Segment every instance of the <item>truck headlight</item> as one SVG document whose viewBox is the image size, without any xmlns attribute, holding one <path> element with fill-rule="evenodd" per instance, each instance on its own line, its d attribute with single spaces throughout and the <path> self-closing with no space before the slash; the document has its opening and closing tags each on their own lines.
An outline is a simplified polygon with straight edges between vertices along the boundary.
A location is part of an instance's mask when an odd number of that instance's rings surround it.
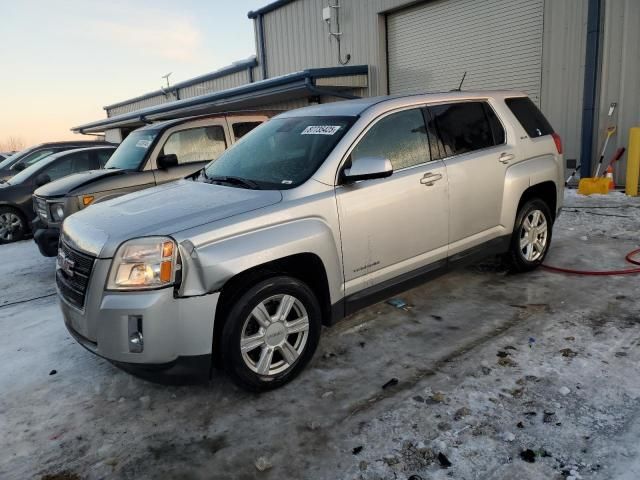
<svg viewBox="0 0 640 480">
<path fill-rule="evenodd" d="M 57 222 L 59 222 L 63 221 L 65 217 L 65 213 L 64 204 L 60 203 L 55 203 L 51 205 L 51 211 L 52 219 Z"/>
<path fill-rule="evenodd" d="M 173 285 L 175 281 L 178 264 L 178 254 L 176 242 L 168 237 L 147 237 L 127 241 L 120 246 L 112 262 L 107 286 L 107 290 L 136 290 L 153 289 Z"/>
</svg>

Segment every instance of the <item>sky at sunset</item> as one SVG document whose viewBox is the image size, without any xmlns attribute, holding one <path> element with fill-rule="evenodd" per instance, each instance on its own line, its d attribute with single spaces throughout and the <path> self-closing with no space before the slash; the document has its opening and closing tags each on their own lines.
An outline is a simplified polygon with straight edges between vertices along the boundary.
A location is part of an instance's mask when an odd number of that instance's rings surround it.
<svg viewBox="0 0 640 480">
<path fill-rule="evenodd" d="M 163 84 L 162 75 L 172 71 L 171 82 L 175 83 L 215 70 L 255 54 L 255 47 L 252 21 L 246 17 L 247 12 L 268 4 L 270 0 L 137 0 L 133 1 L 117 0 L 102 1 L 92 0 L 0 0 L 0 146 L 11 137 L 17 137 L 27 146 L 34 143 L 84 137 L 69 132 L 70 127 L 105 117 L 103 106 L 157 89 Z"/>
</svg>

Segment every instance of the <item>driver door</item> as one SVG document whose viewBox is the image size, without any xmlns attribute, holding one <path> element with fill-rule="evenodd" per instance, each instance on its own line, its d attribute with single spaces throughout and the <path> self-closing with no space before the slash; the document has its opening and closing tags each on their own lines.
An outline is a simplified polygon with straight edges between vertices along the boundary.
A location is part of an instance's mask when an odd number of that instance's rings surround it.
<svg viewBox="0 0 640 480">
<path fill-rule="evenodd" d="M 446 167 L 438 158 L 437 149 L 432 148 L 421 108 L 413 108 L 387 115 L 378 121 L 364 134 L 351 152 L 347 163 L 366 157 L 384 157 L 391 161 L 394 171 L 390 177 L 341 185 L 336 188 L 336 195 L 341 234 L 345 283 L 345 297 L 365 290 L 369 287 L 382 288 L 386 282 L 394 282 L 401 276 L 411 276 L 446 263 L 448 236 L 448 185 Z"/>
<path fill-rule="evenodd" d="M 217 159 L 226 149 L 229 143 L 224 118 L 213 123 L 209 123 L 198 126 L 192 126 L 169 132 L 160 150 L 153 160 L 153 170 L 156 182 L 158 185 L 163 183 L 180 179 L 198 171 L 210 162 Z M 167 169 L 158 169 L 156 162 L 158 157 L 169 154 L 175 154 L 178 160 L 178 165 Z"/>
</svg>

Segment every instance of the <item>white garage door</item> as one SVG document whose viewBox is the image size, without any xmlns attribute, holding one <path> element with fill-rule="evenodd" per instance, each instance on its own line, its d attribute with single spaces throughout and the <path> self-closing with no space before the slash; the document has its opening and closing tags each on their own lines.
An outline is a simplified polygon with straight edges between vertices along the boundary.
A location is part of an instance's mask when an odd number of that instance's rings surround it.
<svg viewBox="0 0 640 480">
<path fill-rule="evenodd" d="M 457 87 L 465 70 L 467 76 L 462 90 L 481 89 L 513 89 L 526 91 L 537 104 L 540 98 L 544 0 L 442 0 L 423 4 L 391 14 L 387 18 L 389 88 L 391 93 L 404 93 L 434 91 L 447 91 Z"/>
</svg>

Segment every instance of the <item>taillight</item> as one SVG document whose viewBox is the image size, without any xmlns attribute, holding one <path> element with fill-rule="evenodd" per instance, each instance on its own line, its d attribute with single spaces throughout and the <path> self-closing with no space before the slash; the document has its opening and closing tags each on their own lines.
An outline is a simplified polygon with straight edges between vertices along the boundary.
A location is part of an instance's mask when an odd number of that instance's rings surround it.
<svg viewBox="0 0 640 480">
<path fill-rule="evenodd" d="M 563 152 L 562 142 L 561 137 L 556 133 L 554 132 L 551 134 L 556 146 L 558 154 L 562 154 Z"/>
</svg>

